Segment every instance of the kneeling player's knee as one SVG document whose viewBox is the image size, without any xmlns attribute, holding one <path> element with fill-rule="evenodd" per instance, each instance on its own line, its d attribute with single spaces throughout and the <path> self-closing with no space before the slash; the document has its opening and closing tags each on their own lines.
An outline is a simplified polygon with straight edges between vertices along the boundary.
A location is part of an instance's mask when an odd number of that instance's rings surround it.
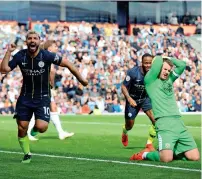
<svg viewBox="0 0 202 179">
<path fill-rule="evenodd" d="M 190 151 L 185 152 L 185 155 L 187 159 L 192 161 L 196 161 L 200 160 L 200 154 L 197 148 L 195 149 L 194 149 Z"/>
<path fill-rule="evenodd" d="M 197 161 L 200 160 L 200 156 L 198 155 L 194 155 L 190 157 L 189 160 L 193 161 Z"/>
<path fill-rule="evenodd" d="M 163 162 L 167 163 L 172 161 L 173 159 L 173 157 L 171 156 L 165 156 L 160 158 L 161 162 Z"/>
<path fill-rule="evenodd" d="M 198 155 L 194 157 L 194 161 L 199 161 L 200 160 L 200 156 Z"/>
<path fill-rule="evenodd" d="M 164 162 L 168 163 L 166 162 L 171 162 L 173 159 L 173 155 L 172 151 L 161 151 L 160 154 L 160 161 Z"/>
</svg>

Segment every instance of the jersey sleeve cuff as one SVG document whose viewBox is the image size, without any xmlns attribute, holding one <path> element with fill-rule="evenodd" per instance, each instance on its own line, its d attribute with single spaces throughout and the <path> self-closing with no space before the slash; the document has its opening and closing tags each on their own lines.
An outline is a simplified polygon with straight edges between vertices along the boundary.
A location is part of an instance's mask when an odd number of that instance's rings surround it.
<svg viewBox="0 0 202 179">
<path fill-rule="evenodd" d="M 178 75 L 173 69 L 173 74 L 174 76 L 179 77 L 181 75 Z"/>
</svg>

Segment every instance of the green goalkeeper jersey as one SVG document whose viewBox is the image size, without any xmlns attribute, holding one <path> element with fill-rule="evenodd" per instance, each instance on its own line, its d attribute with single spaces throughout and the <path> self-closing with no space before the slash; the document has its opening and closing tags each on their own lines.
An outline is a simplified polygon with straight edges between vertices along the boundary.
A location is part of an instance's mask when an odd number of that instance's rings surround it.
<svg viewBox="0 0 202 179">
<path fill-rule="evenodd" d="M 180 116 L 180 114 L 179 109 L 177 105 L 173 88 L 173 83 L 183 72 L 186 66 L 186 64 L 184 61 L 175 59 L 176 58 L 170 58 L 170 59 L 173 63 L 175 67 L 174 69 L 170 74 L 167 80 L 163 80 L 159 79 L 159 75 L 163 64 L 163 60 L 161 56 L 156 56 L 153 61 L 152 66 L 150 70 L 146 75 L 144 79 L 146 90 L 151 100 L 152 104 L 152 108 L 154 115 L 155 119 L 157 118 L 169 116 Z"/>
</svg>

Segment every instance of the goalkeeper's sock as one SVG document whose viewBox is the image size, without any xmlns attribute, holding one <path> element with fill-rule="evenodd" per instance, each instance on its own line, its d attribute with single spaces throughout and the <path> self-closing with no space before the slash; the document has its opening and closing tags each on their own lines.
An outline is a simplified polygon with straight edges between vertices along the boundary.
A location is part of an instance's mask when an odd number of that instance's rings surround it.
<svg viewBox="0 0 202 179">
<path fill-rule="evenodd" d="M 147 144 L 152 144 L 156 136 L 156 133 L 154 125 L 150 125 L 152 126 L 149 128 L 149 135 L 147 140 Z"/>
<path fill-rule="evenodd" d="M 30 153 L 30 148 L 28 136 L 26 135 L 27 136 L 20 138 L 22 137 L 18 137 L 18 140 L 23 152 L 25 155 Z"/>
<path fill-rule="evenodd" d="M 156 152 L 144 152 L 143 155 L 143 159 L 153 161 L 160 161 L 160 156 L 158 151 L 154 151 Z"/>
<path fill-rule="evenodd" d="M 125 125 L 123 125 L 123 133 L 126 134 L 127 134 L 128 131 L 127 130 L 125 127 Z"/>
</svg>

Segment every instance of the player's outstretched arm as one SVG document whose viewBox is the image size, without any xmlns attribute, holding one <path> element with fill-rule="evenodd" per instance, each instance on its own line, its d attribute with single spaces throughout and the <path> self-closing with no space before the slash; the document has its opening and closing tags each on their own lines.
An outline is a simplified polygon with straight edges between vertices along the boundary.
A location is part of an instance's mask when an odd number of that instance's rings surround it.
<svg viewBox="0 0 202 179">
<path fill-rule="evenodd" d="M 78 80 L 83 86 L 87 86 L 88 85 L 88 81 L 81 76 L 81 74 L 80 74 L 78 69 L 70 62 L 66 59 L 63 58 L 60 64 L 60 66 L 65 67 L 67 67 L 70 71 Z"/>
<path fill-rule="evenodd" d="M 144 79 L 144 81 L 146 85 L 151 83 L 157 79 L 161 70 L 163 63 L 163 58 L 161 56 L 158 56 L 154 57 L 151 68 L 149 71 L 146 75 Z"/>
<path fill-rule="evenodd" d="M 10 44 L 4 57 L 1 63 L 0 69 L 1 73 L 7 73 L 11 71 L 11 68 L 9 66 L 9 62 L 11 55 L 12 52 L 16 49 L 16 45 L 14 44 Z"/>
</svg>

